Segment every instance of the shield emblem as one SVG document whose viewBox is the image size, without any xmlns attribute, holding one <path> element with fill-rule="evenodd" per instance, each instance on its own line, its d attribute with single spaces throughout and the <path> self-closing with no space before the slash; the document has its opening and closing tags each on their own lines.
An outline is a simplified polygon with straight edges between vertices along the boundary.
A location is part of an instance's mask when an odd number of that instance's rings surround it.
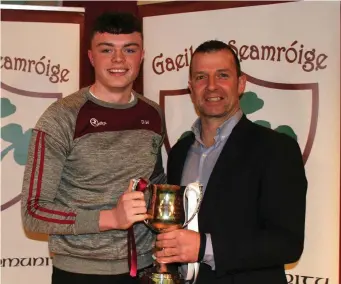
<svg viewBox="0 0 341 284">
<path fill-rule="evenodd" d="M 47 93 L 27 91 L 13 87 L 1 82 L 2 95 L 1 100 L 1 133 L 2 145 L 1 149 L 2 179 L 2 198 L 1 211 L 6 210 L 21 200 L 21 187 L 24 165 L 26 164 L 27 152 L 30 140 L 32 128 L 45 109 L 54 101 L 62 98 L 62 93 Z"/>
<path fill-rule="evenodd" d="M 286 134 L 292 137 L 298 141 L 302 152 L 304 164 L 307 162 L 313 145 L 316 132 L 318 118 L 319 98 L 319 94 L 318 83 L 307 83 L 297 84 L 272 82 L 259 79 L 245 73 L 247 80 L 247 87 L 240 101 L 241 107 L 245 115 L 253 122 Z M 164 111 L 166 123 L 166 129 L 165 146 L 167 153 L 185 131 L 191 131 L 191 126 L 197 117 L 193 106 L 189 96 L 189 89 L 180 89 L 176 90 L 160 90 L 159 97 L 160 106 Z"/>
</svg>

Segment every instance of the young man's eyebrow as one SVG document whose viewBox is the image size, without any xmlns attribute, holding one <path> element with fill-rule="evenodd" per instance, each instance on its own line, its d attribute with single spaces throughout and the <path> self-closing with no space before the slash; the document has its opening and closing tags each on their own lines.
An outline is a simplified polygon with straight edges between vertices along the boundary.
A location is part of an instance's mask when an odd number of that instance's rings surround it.
<svg viewBox="0 0 341 284">
<path fill-rule="evenodd" d="M 96 47 L 103 46 L 107 46 L 111 47 L 115 46 L 111 43 L 105 42 L 101 42 L 97 44 Z"/>
<path fill-rule="evenodd" d="M 97 44 L 96 47 L 103 46 L 112 47 L 116 46 L 112 43 L 108 42 L 101 42 Z M 122 46 L 124 47 L 131 47 L 136 46 L 134 47 L 139 47 L 141 46 L 137 43 L 127 43 Z"/>
</svg>

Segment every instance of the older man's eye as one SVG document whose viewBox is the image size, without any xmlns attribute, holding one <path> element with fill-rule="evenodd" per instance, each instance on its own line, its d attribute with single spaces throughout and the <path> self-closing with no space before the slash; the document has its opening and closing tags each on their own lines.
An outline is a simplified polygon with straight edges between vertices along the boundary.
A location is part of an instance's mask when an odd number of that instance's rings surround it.
<svg viewBox="0 0 341 284">
<path fill-rule="evenodd" d="M 205 76 L 203 75 L 197 75 L 195 79 L 197 80 L 201 80 L 205 79 Z"/>
<path fill-rule="evenodd" d="M 221 73 L 217 76 L 220 78 L 227 78 L 230 76 L 226 73 Z"/>
</svg>

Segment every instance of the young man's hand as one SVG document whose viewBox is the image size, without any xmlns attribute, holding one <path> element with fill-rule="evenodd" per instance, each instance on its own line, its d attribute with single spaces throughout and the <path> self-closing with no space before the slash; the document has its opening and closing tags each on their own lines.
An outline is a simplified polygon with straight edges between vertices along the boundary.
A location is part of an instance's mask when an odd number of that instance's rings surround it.
<svg viewBox="0 0 341 284">
<path fill-rule="evenodd" d="M 119 229 L 123 230 L 127 229 L 133 225 L 134 223 L 142 221 L 148 218 L 146 204 L 143 193 L 138 191 L 132 191 L 133 182 L 130 181 L 129 187 L 120 197 L 118 201 L 117 206 L 109 210 L 104 210 L 100 212 L 99 225 L 100 231 L 104 231 L 114 229 Z"/>
</svg>

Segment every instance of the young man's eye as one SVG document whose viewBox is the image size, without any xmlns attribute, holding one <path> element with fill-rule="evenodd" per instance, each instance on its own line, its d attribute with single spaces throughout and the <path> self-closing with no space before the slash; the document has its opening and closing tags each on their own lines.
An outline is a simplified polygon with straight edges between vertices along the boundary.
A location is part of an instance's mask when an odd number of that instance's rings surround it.
<svg viewBox="0 0 341 284">
<path fill-rule="evenodd" d="M 105 49 L 101 50 L 101 53 L 109 53 L 112 51 L 109 49 Z"/>
<path fill-rule="evenodd" d="M 136 51 L 136 49 L 128 48 L 124 50 L 126 51 L 124 52 L 129 53 L 135 53 Z"/>
</svg>

